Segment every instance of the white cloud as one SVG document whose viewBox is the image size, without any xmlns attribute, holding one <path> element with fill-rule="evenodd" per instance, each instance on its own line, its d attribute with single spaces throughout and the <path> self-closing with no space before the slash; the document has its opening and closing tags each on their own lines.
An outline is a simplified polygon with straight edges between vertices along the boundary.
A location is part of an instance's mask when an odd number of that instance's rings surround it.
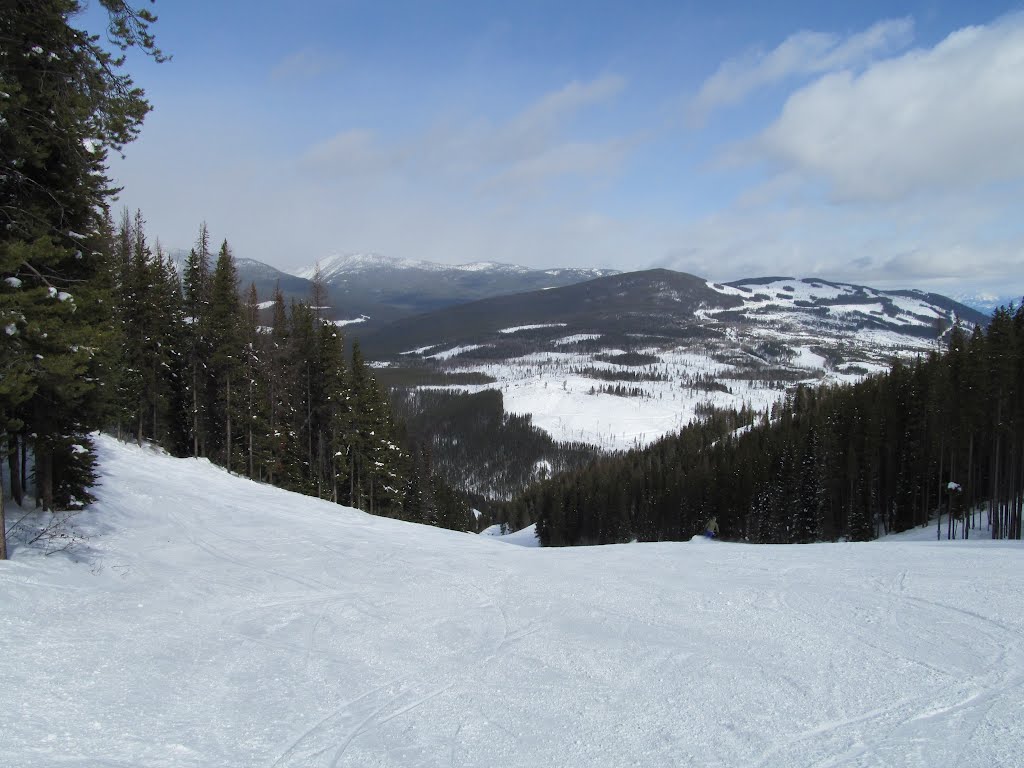
<svg viewBox="0 0 1024 768">
<path fill-rule="evenodd" d="M 845 68 L 860 67 L 877 55 L 904 47 L 912 38 L 913 24 L 910 19 L 883 20 L 866 30 L 843 39 L 834 35 L 809 31 L 796 32 L 770 52 L 754 51 L 742 57 L 725 62 L 703 85 L 690 106 L 690 119 L 696 123 L 702 122 L 715 109 L 739 103 L 754 90 L 779 83 L 791 77 L 813 75 Z"/>
<path fill-rule="evenodd" d="M 625 86 L 625 81 L 621 76 L 607 75 L 589 82 L 574 81 L 556 91 L 547 94 L 523 111 L 505 128 L 510 133 L 531 135 L 537 133 L 545 133 L 554 129 L 584 108 L 608 101 L 620 93 Z"/>
<path fill-rule="evenodd" d="M 413 182 L 457 179 L 491 195 L 510 187 L 537 189 L 546 182 L 568 176 L 586 177 L 606 173 L 618 168 L 633 144 L 618 138 L 583 142 L 570 137 L 569 126 L 583 110 L 613 99 L 626 84 L 620 76 L 605 76 L 589 82 L 573 82 L 546 94 L 504 122 L 496 124 L 486 121 L 446 125 L 416 136 L 386 143 L 378 136 L 362 130 L 346 130 L 309 148 L 302 157 L 301 166 L 319 177 L 339 179 L 356 175 L 390 175 Z"/>
<path fill-rule="evenodd" d="M 949 294 L 960 293 L 972 285 L 982 289 L 1000 285 L 1010 294 L 1024 289 L 1024 225 L 1018 223 L 1022 184 L 1009 195 L 991 193 L 966 201 L 954 198 L 904 200 L 884 205 L 834 205 L 792 200 L 781 206 L 761 201 L 720 211 L 683 226 L 675 236 L 676 248 L 667 250 L 662 265 L 722 281 L 764 275 L 814 276 L 889 288 L 922 288 Z"/>
<path fill-rule="evenodd" d="M 271 72 L 271 79 L 277 81 L 286 81 L 300 79 L 311 79 L 338 68 L 341 62 L 339 55 L 321 51 L 314 48 L 304 48 L 288 55 L 277 64 Z"/>
<path fill-rule="evenodd" d="M 491 189 L 507 186 L 534 185 L 559 177 L 570 176 L 592 176 L 612 172 L 621 165 L 630 148 L 629 141 L 611 140 L 606 142 L 578 142 L 570 141 L 549 147 L 513 162 L 490 181 L 487 186 Z"/>
<path fill-rule="evenodd" d="M 364 130 L 347 130 L 339 133 L 330 138 L 311 147 L 302 157 L 301 164 L 305 169 L 320 177 L 329 178 L 360 176 L 383 173 L 395 168 L 401 161 L 401 154 L 399 150 L 387 149 L 379 145 L 372 133 Z"/>
<path fill-rule="evenodd" d="M 1012 16 L 988 26 L 965 28 L 954 33 L 930 50 L 917 50 L 871 65 L 860 76 L 845 72 L 828 74 L 790 96 L 778 118 L 758 138 L 733 155 L 743 160 L 764 159 L 786 172 L 798 174 L 809 182 L 826 184 L 833 199 L 848 201 L 890 201 L 919 193 L 959 192 L 965 194 L 982 184 L 1024 178 L 1024 153 L 1021 149 L 1024 118 L 1024 16 Z"/>
</svg>

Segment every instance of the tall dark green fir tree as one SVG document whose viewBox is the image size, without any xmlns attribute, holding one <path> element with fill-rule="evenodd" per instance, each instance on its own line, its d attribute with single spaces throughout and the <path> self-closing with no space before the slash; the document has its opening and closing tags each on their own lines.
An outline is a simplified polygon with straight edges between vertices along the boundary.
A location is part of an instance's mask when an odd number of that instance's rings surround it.
<svg viewBox="0 0 1024 768">
<path fill-rule="evenodd" d="M 0 450 L 6 449 L 12 429 L 32 438 L 37 502 L 46 508 L 88 500 L 88 432 L 102 421 L 103 399 L 97 350 L 106 345 L 110 304 L 103 280 L 108 242 L 104 236 L 105 207 L 112 191 L 106 172 L 107 150 L 118 151 L 137 136 L 150 105 L 122 68 L 125 59 L 104 49 L 99 39 L 74 25 L 83 5 L 75 0 L 17 0 L 5 2 L 0 18 L 0 113 L 0 154 L 5 170 L 0 176 L 0 330 L 7 338 L 3 344 L 4 385 L 0 390 Z M 120 51 L 135 46 L 162 60 L 149 29 L 156 17 L 121 0 L 100 0 L 109 18 L 108 40 Z"/>
</svg>

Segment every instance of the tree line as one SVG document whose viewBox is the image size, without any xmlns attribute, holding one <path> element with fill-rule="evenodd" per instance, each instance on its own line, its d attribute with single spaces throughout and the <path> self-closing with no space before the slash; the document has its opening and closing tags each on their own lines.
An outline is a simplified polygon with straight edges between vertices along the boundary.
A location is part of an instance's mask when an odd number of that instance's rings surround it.
<svg viewBox="0 0 1024 768">
<path fill-rule="evenodd" d="M 418 387 L 392 389 L 392 403 L 396 415 L 412 440 L 429 447 L 435 471 L 450 485 L 467 492 L 476 508 L 489 517 L 493 502 L 512 500 L 539 477 L 548 477 L 585 466 L 600 454 L 597 448 L 581 443 L 557 442 L 546 432 L 535 426 L 529 414 L 511 414 L 504 411 L 502 392 L 488 389 L 473 393 Z"/>
<path fill-rule="evenodd" d="M 909 362 L 894 361 L 890 372 L 849 385 L 818 388 L 798 387 L 771 411 L 754 418 L 719 413 L 645 449 L 598 461 L 588 468 L 531 487 L 517 502 L 537 524 L 539 538 L 545 546 L 685 539 L 701 532 L 710 516 L 717 516 L 723 538 L 760 543 L 797 543 L 866 539 L 933 523 L 938 538 L 969 537 L 984 529 L 994 538 L 1020 538 L 1024 495 L 1024 307 L 998 309 L 985 329 L 975 326 L 970 334 L 958 323 L 951 331 L 947 349 Z"/>
</svg>

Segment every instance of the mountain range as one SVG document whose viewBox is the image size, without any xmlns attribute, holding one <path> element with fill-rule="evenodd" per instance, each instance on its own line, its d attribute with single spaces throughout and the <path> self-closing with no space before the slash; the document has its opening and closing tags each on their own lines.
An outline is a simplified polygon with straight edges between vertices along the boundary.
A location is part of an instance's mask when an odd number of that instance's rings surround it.
<svg viewBox="0 0 1024 768">
<path fill-rule="evenodd" d="M 527 414 L 556 440 L 581 442 L 612 450 L 645 444 L 692 421 L 710 408 L 771 408 L 794 384 L 852 381 L 870 373 L 887 370 L 895 358 L 922 354 L 941 345 L 957 317 L 969 325 L 986 323 L 987 315 L 945 296 L 913 290 L 890 291 L 814 278 L 764 277 L 717 283 L 689 274 L 660 269 L 626 273 L 585 269 L 537 269 L 486 262 L 454 266 L 371 255 L 334 256 L 291 274 L 250 259 L 236 261 L 242 288 L 254 283 L 261 299 L 270 299 L 276 286 L 290 299 L 310 301 L 316 274 L 328 297 L 327 317 L 346 328 L 346 338 L 359 340 L 365 356 L 381 366 L 380 375 L 390 386 L 462 382 L 460 389 L 498 389 L 506 412 Z"/>
<path fill-rule="evenodd" d="M 486 388 L 501 391 L 506 413 L 530 414 L 534 423 L 561 442 L 582 442 L 604 449 L 623 449 L 643 445 L 681 427 L 714 408 L 767 410 L 797 384 L 852 382 L 868 374 L 887 370 L 895 358 L 919 355 L 942 346 L 957 317 L 968 326 L 986 322 L 986 316 L 945 296 L 916 291 L 883 291 L 864 286 L 807 278 L 765 277 L 720 284 L 693 275 L 660 269 L 607 276 L 565 287 L 483 299 L 400 320 L 359 337 L 365 354 L 391 370 L 381 373 L 389 382 L 449 381 L 449 388 L 470 391 Z"/>
<path fill-rule="evenodd" d="M 984 323 L 987 318 L 978 311 L 940 295 L 914 291 L 882 291 L 863 286 L 812 279 L 769 277 L 717 284 L 687 273 L 657 269 L 608 276 L 560 288 L 494 297 L 396 321 L 369 335 L 361 342 L 376 355 L 388 356 L 431 344 L 501 344 L 511 336 L 501 331 L 510 327 L 547 325 L 560 328 L 559 333 L 599 334 L 669 340 L 726 338 L 729 326 L 742 335 L 760 328 L 808 334 L 849 335 L 872 331 L 934 340 L 957 316 L 969 323 Z"/>
<path fill-rule="evenodd" d="M 400 259 L 370 254 L 347 254 L 328 257 L 311 266 L 301 268 L 290 274 L 253 260 L 240 259 L 236 261 L 241 286 L 255 284 L 260 297 L 269 299 L 278 284 L 286 299 L 309 300 L 317 271 L 326 291 L 330 306 L 327 314 L 331 319 L 361 323 L 361 331 L 379 328 L 394 321 L 466 302 L 504 295 L 559 287 L 617 273 L 613 270 L 568 268 L 543 270 L 493 262 L 453 265 Z"/>
</svg>

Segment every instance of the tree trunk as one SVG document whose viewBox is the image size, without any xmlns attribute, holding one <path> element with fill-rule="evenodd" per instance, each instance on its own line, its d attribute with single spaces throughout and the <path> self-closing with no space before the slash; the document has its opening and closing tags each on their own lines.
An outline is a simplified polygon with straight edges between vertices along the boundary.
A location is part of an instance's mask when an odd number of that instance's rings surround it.
<svg viewBox="0 0 1024 768">
<path fill-rule="evenodd" d="M 193 398 L 192 409 L 193 457 L 198 459 L 199 453 L 199 433 L 198 416 L 197 369 L 197 363 L 193 360 L 192 371 L 192 386 Z"/>
<path fill-rule="evenodd" d="M 995 448 L 993 462 L 993 469 L 991 493 L 990 508 L 992 539 L 1003 538 L 1003 533 L 1001 525 L 1001 508 L 999 474 L 1000 476 L 1000 456 L 1001 440 L 997 433 L 995 440 Z"/>
<path fill-rule="evenodd" d="M 249 419 L 246 420 L 246 428 L 249 432 L 249 478 L 254 480 L 255 468 L 253 460 L 253 424 L 252 415 L 256 408 L 253 399 L 253 378 L 251 373 L 249 379 Z"/>
<path fill-rule="evenodd" d="M 3 481 L 2 460 L 0 460 L 0 561 L 8 559 L 6 539 L 5 498 Z M 17 446 L 13 435 L 0 441 L 0 458 L 2 458 L 2 452 L 5 448 L 10 451 L 10 456 L 16 455 L 17 450 Z M 17 474 L 15 468 L 14 461 L 9 464 L 11 471 L 11 484 L 13 488 Z"/>
<path fill-rule="evenodd" d="M 40 506 L 47 511 L 53 511 L 53 461 L 52 452 L 44 447 L 41 451 L 37 441 L 35 452 L 36 500 L 36 507 Z"/>
<path fill-rule="evenodd" d="M 312 472 L 314 468 L 312 445 L 312 429 L 311 398 L 311 376 L 309 363 L 307 360 L 306 369 L 306 393 L 307 415 L 306 423 L 307 439 L 307 463 L 308 471 Z"/>
<path fill-rule="evenodd" d="M 159 443 L 162 438 L 158 429 L 158 406 L 160 398 L 156 390 L 156 382 L 158 375 L 156 363 L 154 359 L 153 375 L 154 379 L 154 396 L 152 408 L 152 431 L 151 436 L 154 442 Z"/>
<path fill-rule="evenodd" d="M 937 540 L 941 540 L 941 517 L 943 493 L 943 483 L 942 479 L 944 466 L 944 437 L 940 440 L 938 482 L 939 486 L 937 522 Z"/>
<path fill-rule="evenodd" d="M 226 378 L 226 445 L 225 449 L 226 453 L 226 467 L 229 473 L 231 472 L 231 451 L 232 447 L 231 442 L 232 435 L 231 434 L 232 427 L 231 420 L 231 379 L 229 371 Z"/>
<path fill-rule="evenodd" d="M 269 429 L 271 453 L 268 463 L 268 483 L 274 486 L 275 482 L 274 468 L 278 454 L 278 445 L 276 433 L 276 417 L 277 409 L 275 403 L 275 376 L 271 374 L 269 384 L 269 397 L 270 419 Z"/>
<path fill-rule="evenodd" d="M 967 464 L 967 482 L 964 491 L 965 502 L 963 528 L 963 533 L 962 538 L 969 539 L 969 531 L 973 524 L 973 513 L 974 501 L 973 497 L 974 479 L 973 455 L 974 445 L 974 435 L 972 433 L 969 439 L 968 457 Z"/>
<path fill-rule="evenodd" d="M 23 434 L 20 440 L 20 484 L 19 488 L 22 498 L 25 490 L 28 486 L 28 470 L 27 441 Z"/>
<path fill-rule="evenodd" d="M 5 503 L 5 498 L 2 480 L 2 473 L 0 473 L 0 561 L 8 559 L 6 536 Z"/>
<path fill-rule="evenodd" d="M 20 506 L 23 502 L 24 487 L 22 482 L 21 451 L 17 435 L 11 435 L 8 440 L 8 462 L 10 473 L 10 482 L 12 499 Z"/>
</svg>

